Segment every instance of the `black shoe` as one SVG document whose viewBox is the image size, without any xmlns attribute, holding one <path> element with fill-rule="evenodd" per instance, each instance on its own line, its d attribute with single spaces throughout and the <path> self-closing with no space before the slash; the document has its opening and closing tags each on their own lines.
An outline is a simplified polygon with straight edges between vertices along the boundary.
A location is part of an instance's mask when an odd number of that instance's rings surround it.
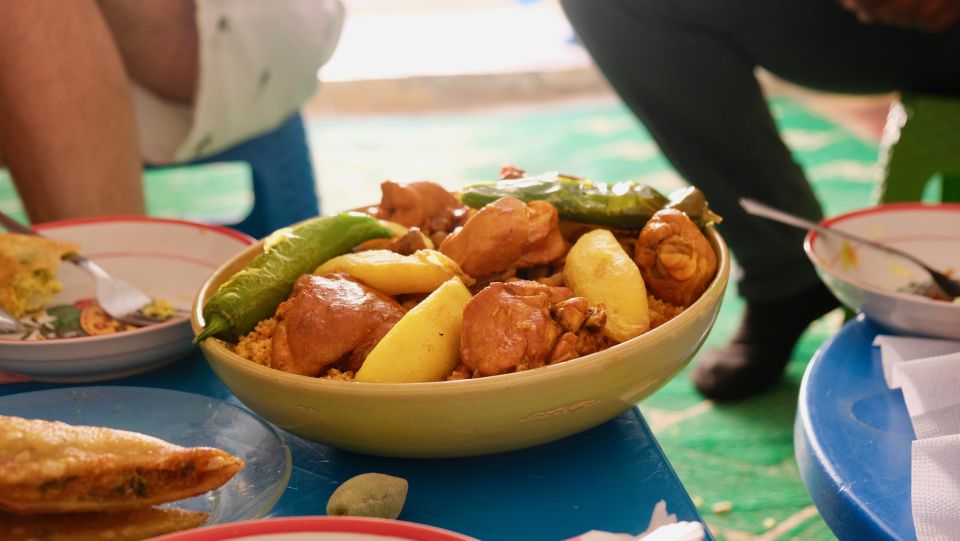
<svg viewBox="0 0 960 541">
<path fill-rule="evenodd" d="M 735 400 L 747 398 L 770 388 L 780 380 L 795 344 L 810 323 L 839 306 L 838 301 L 823 285 L 812 290 L 768 304 L 754 304 L 748 303 L 739 328 L 731 343 L 724 347 L 712 349 L 704 354 L 690 376 L 696 389 L 707 398 L 718 400 Z"/>
</svg>

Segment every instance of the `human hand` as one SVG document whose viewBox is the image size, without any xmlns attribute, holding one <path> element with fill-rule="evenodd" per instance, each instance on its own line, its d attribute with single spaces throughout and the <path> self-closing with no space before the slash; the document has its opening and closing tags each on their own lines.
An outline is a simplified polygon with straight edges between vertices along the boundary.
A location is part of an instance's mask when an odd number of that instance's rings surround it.
<svg viewBox="0 0 960 541">
<path fill-rule="evenodd" d="M 926 32 L 935 33 L 946 30 L 960 22 L 960 0 L 840 0 L 843 6 L 854 13 L 860 21 L 869 24 L 875 23 L 922 30 Z"/>
</svg>

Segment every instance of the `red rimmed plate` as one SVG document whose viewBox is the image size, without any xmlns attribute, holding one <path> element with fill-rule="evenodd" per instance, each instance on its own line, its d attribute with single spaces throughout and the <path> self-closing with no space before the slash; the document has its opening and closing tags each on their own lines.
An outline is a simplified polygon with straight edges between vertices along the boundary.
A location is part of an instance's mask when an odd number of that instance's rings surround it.
<svg viewBox="0 0 960 541">
<path fill-rule="evenodd" d="M 139 287 L 155 299 L 169 301 L 180 315 L 157 325 L 115 333 L 97 335 L 84 332 L 59 332 L 68 325 L 60 320 L 55 325 L 48 313 L 29 323 L 25 334 L 0 336 L 0 370 L 22 375 L 34 380 L 60 382 L 96 381 L 121 377 L 152 369 L 175 359 L 191 350 L 193 336 L 188 316 L 194 297 L 207 277 L 224 261 L 254 242 L 252 238 L 231 229 L 182 220 L 136 216 L 114 216 L 54 222 L 40 225 L 36 228 L 48 237 L 77 243 L 84 255 L 100 264 L 109 272 Z M 57 274 L 64 287 L 48 306 L 57 314 L 71 313 L 63 319 L 78 319 L 83 312 L 84 303 L 95 296 L 93 280 L 80 269 L 66 262 L 60 266 Z M 48 340 L 22 339 L 32 333 L 31 339 L 44 332 Z"/>
<path fill-rule="evenodd" d="M 191 530 L 158 537 L 154 541 L 340 541 L 476 541 L 476 539 L 444 529 L 405 521 L 355 517 L 316 516 L 312 517 L 293 517 L 241 522 Z"/>
<path fill-rule="evenodd" d="M 929 275 L 918 266 L 902 258 L 865 246 L 810 232 L 806 237 L 805 249 L 821 278 L 841 302 L 885 327 L 902 333 L 960 340 L 960 303 L 932 299 L 908 291 L 916 284 L 930 283 Z M 824 221 L 823 225 L 845 231 L 892 246 L 915 256 L 942 271 L 952 271 L 954 278 L 960 278 L 960 204 L 899 203 L 878 206 L 847 213 Z"/>
</svg>

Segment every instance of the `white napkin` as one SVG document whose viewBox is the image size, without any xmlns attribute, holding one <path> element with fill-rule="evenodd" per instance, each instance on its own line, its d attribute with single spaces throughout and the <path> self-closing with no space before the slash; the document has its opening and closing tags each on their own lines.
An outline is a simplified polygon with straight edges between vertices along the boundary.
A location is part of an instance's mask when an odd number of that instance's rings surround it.
<svg viewBox="0 0 960 541">
<path fill-rule="evenodd" d="M 960 352 L 946 355 L 924 358 L 898 364 L 893 367 L 893 378 L 900 383 L 908 413 L 911 419 L 916 437 L 920 439 L 937 437 L 960 433 Z M 960 464 L 960 453 L 956 459 Z"/>
<path fill-rule="evenodd" d="M 917 438 L 912 444 L 911 489 L 913 519 L 918 541 L 944 541 L 957 539 L 960 531 L 960 342 L 921 338 L 878 336 L 873 343 L 880 346 L 885 380 L 891 389 L 900 388 Z"/>
<path fill-rule="evenodd" d="M 593 530 L 572 538 L 565 541 L 703 541 L 705 534 L 704 525 L 698 522 L 677 521 L 677 516 L 667 512 L 665 500 L 661 500 L 654 506 L 648 529 L 637 536 L 629 534 L 615 533 L 597 530 Z"/>
<path fill-rule="evenodd" d="M 950 353 L 960 352 L 960 341 L 883 335 L 878 335 L 874 340 L 873 345 L 880 347 L 884 377 L 888 386 L 893 389 L 901 387 L 899 383 L 893 379 L 893 366 L 902 362 Z"/>
<path fill-rule="evenodd" d="M 960 457 L 960 433 L 941 437 L 915 440 L 912 446 L 912 504 L 914 522 L 918 541 L 945 541 L 956 540 L 960 531 Z"/>
</svg>

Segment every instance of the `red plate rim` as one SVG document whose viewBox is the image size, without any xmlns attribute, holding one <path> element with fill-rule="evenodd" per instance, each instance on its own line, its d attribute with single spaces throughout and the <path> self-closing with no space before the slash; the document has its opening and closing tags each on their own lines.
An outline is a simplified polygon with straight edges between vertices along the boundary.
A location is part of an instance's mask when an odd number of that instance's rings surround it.
<svg viewBox="0 0 960 541">
<path fill-rule="evenodd" d="M 474 538 L 436 527 L 404 521 L 359 517 L 314 516 L 316 517 L 292 517 L 245 521 L 202 528 L 155 537 L 153 541 L 226 541 L 246 536 L 270 534 L 320 532 L 369 534 L 404 538 L 413 541 L 477 541 Z"/>
<path fill-rule="evenodd" d="M 909 202 L 907 203 L 891 203 L 857 210 L 835 216 L 827 219 L 821 220 L 820 225 L 825 227 L 829 227 L 845 220 L 865 215 L 918 210 L 927 211 L 943 211 L 953 213 L 960 213 L 960 204 L 956 203 L 931 203 Z M 818 237 L 817 231 L 808 231 L 805 241 L 812 248 L 815 241 Z"/>
<path fill-rule="evenodd" d="M 157 217 L 138 215 L 116 215 L 112 216 L 93 217 L 69 219 L 42 223 L 31 227 L 38 230 L 54 229 L 79 225 L 115 222 L 137 222 L 158 223 L 197 227 L 217 232 L 235 239 L 246 245 L 255 243 L 256 239 L 237 230 L 224 226 L 173 218 Z"/>
</svg>

